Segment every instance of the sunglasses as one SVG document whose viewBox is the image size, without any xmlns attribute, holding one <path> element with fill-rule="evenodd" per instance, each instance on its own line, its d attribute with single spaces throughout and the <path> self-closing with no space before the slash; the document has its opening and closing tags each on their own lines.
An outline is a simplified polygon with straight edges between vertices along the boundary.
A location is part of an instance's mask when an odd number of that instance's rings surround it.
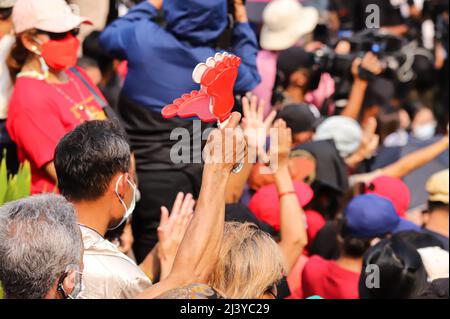
<svg viewBox="0 0 450 319">
<path fill-rule="evenodd" d="M 6 20 L 10 18 L 12 14 L 13 8 L 3 8 L 5 9 L 0 9 L 0 20 Z"/>
<path fill-rule="evenodd" d="M 64 39 L 70 34 L 76 37 L 77 36 L 79 35 L 80 31 L 79 27 L 70 31 L 62 33 L 56 33 L 39 30 L 37 30 L 37 33 L 40 34 L 44 34 L 48 36 L 49 36 L 50 39 L 54 41 L 59 41 Z"/>
</svg>

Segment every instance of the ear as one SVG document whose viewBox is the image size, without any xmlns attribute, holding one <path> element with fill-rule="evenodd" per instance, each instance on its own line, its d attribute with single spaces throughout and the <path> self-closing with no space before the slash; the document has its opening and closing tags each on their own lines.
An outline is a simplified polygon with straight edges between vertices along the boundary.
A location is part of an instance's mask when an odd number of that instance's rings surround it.
<svg viewBox="0 0 450 319">
<path fill-rule="evenodd" d="M 124 198 L 127 187 L 129 176 L 129 174 L 128 173 L 125 173 L 121 174 L 117 174 L 113 180 L 113 182 L 111 186 L 113 187 L 113 192 L 117 191 L 120 197 Z M 117 188 L 116 190 L 116 186 L 117 184 Z"/>
<path fill-rule="evenodd" d="M 67 295 L 68 294 L 72 293 L 72 292 L 75 287 L 75 273 L 74 271 L 70 271 L 68 275 L 66 277 L 63 282 L 63 288 Z"/>
<path fill-rule="evenodd" d="M 23 33 L 20 38 L 25 48 L 29 51 L 33 53 L 38 54 L 41 52 L 41 46 L 37 41 L 33 39 L 32 35 L 29 33 Z"/>
</svg>

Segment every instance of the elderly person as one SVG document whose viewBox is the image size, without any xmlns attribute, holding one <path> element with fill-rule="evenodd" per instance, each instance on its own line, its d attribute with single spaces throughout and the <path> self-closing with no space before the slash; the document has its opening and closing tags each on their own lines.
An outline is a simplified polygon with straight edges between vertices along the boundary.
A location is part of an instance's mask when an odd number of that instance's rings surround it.
<svg viewBox="0 0 450 319">
<path fill-rule="evenodd" d="M 0 208 L 0 276 L 6 299 L 76 299 L 82 289 L 83 249 L 80 232 L 75 217 L 74 208 L 63 197 L 56 195 L 41 195 L 7 204 Z"/>
<path fill-rule="evenodd" d="M 225 297 L 231 299 L 272 299 L 277 298 L 277 285 L 286 273 L 291 271 L 308 242 L 305 224 L 305 217 L 290 175 L 288 166 L 293 134 L 284 121 L 278 120 L 273 127 L 278 130 L 278 141 L 271 149 L 271 159 L 278 158 L 278 166 L 271 165 L 279 198 L 280 210 L 280 234 L 281 238 L 278 244 L 270 236 L 251 224 L 230 223 L 226 224 L 218 261 L 210 281 L 210 286 L 222 292 Z"/>
<path fill-rule="evenodd" d="M 140 266 L 120 251 L 118 247 L 104 237 L 108 231 L 118 229 L 126 223 L 133 212 L 137 198 L 136 185 L 129 144 L 119 126 L 110 121 L 93 121 L 82 124 L 62 138 L 56 149 L 55 156 L 55 163 L 61 194 L 74 204 L 82 235 L 85 252 L 84 257 L 84 274 L 86 287 L 80 297 L 86 299 L 130 299 L 152 286 L 152 280 L 159 276 L 161 280 L 166 277 L 172 266 L 179 243 L 183 236 L 193 211 L 194 202 L 191 195 L 178 197 L 170 218 L 167 208 L 163 208 L 163 216 L 160 227 L 160 239 L 158 247 L 151 252 Z"/>
</svg>

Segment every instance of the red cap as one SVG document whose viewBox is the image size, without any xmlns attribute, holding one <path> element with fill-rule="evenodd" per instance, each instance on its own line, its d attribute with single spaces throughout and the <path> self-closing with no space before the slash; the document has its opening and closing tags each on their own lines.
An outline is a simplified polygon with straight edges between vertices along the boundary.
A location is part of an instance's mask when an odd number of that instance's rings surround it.
<svg viewBox="0 0 450 319">
<path fill-rule="evenodd" d="M 273 183 L 273 185 L 266 186 L 260 189 L 252 198 L 249 205 L 250 210 L 254 213 L 257 218 L 265 222 L 273 227 L 278 231 L 280 230 L 280 204 L 279 195 L 276 187 Z M 312 188 L 308 184 L 301 182 L 294 182 L 295 189 L 301 205 L 303 207 L 310 203 L 314 195 Z"/>
<path fill-rule="evenodd" d="M 401 179 L 387 176 L 382 176 L 375 179 L 367 185 L 366 194 L 375 194 L 386 198 L 390 200 L 393 204 L 398 215 L 403 218 L 406 217 L 406 213 L 410 206 L 411 195 L 409 189 L 405 183 Z"/>
</svg>

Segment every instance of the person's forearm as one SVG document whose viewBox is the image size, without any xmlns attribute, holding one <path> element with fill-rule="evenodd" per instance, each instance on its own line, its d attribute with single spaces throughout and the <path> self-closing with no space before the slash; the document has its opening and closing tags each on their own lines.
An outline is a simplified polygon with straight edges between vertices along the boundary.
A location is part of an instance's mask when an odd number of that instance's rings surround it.
<svg viewBox="0 0 450 319">
<path fill-rule="evenodd" d="M 156 245 L 150 253 L 149 253 L 145 259 L 139 266 L 141 269 L 152 282 L 156 279 L 161 272 L 161 279 L 163 279 L 162 276 L 161 267 L 160 262 L 158 256 L 158 245 Z"/>
<path fill-rule="evenodd" d="M 274 174 L 275 181 L 280 199 L 280 226 L 281 240 L 279 243 L 281 249 L 285 257 L 287 269 L 289 271 L 293 268 L 304 248 L 307 244 L 307 235 L 305 225 L 304 213 L 299 202 L 292 179 L 289 172 L 288 167 L 284 167 Z"/>
<path fill-rule="evenodd" d="M 448 137 L 444 137 L 436 143 L 407 155 L 395 163 L 387 167 L 382 169 L 382 175 L 384 175 L 401 178 L 407 175 L 432 161 L 434 159 L 447 150 L 449 146 L 449 142 Z"/>
<path fill-rule="evenodd" d="M 343 111 L 341 115 L 357 120 L 361 111 L 362 106 L 364 101 L 366 91 L 368 86 L 368 82 L 360 79 L 356 79 L 353 84 L 348 104 Z"/>
<path fill-rule="evenodd" d="M 248 180 L 254 164 L 246 163 L 245 162 L 244 166 L 239 174 L 232 174 L 229 180 L 226 191 L 226 204 L 234 204 L 238 203 L 240 199 L 245 188 L 245 186 Z"/>
<path fill-rule="evenodd" d="M 179 249 L 173 268 L 172 273 L 177 276 L 184 275 L 200 283 L 207 283 L 210 274 L 213 270 L 220 247 L 223 235 L 225 215 L 225 193 L 230 174 L 218 166 L 212 165 L 206 165 L 204 171 L 201 190 L 194 216 Z"/>
<path fill-rule="evenodd" d="M 225 195 L 226 187 L 230 174 L 213 165 L 206 165 L 204 171 L 201 190 L 193 218 L 178 251 L 172 270 L 168 277 L 164 280 L 140 294 L 137 298 L 144 299 L 154 298 L 170 290 L 186 286 L 193 283 L 202 283 L 207 284 L 217 261 L 218 256 L 223 236 L 225 213 Z"/>
<path fill-rule="evenodd" d="M 385 27 L 382 28 L 383 31 L 386 31 L 398 36 L 402 36 L 406 34 L 408 32 L 408 28 L 407 25 L 403 24 L 404 25 L 401 25 Z"/>
<path fill-rule="evenodd" d="M 46 173 L 48 177 L 50 177 L 53 182 L 57 183 L 57 175 L 55 166 L 53 161 L 46 164 L 45 164 L 43 168 Z"/>
<path fill-rule="evenodd" d="M 235 26 L 233 30 L 232 49 L 231 48 L 232 53 L 236 55 L 242 59 L 242 63 L 239 69 L 239 74 L 236 82 L 235 89 L 236 92 L 247 92 L 252 90 L 260 83 L 261 79 L 257 67 L 256 61 L 259 48 L 257 39 L 253 31 L 248 23 L 240 23 Z"/>
</svg>

